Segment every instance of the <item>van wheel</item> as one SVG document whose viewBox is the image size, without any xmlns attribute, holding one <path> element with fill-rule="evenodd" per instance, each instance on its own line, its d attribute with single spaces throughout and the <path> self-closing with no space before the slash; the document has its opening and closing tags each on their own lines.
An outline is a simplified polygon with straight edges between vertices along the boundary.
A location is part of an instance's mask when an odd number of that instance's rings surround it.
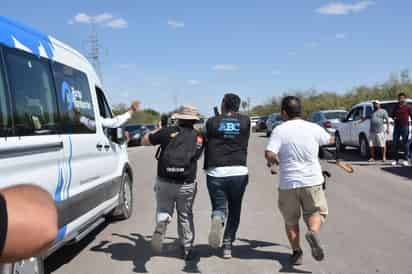
<svg viewBox="0 0 412 274">
<path fill-rule="evenodd" d="M 129 174 L 125 173 L 122 178 L 121 188 L 119 194 L 119 203 L 118 207 L 114 210 L 113 215 L 114 219 L 119 220 L 124 220 L 128 219 L 132 216 L 133 210 L 133 185 L 131 177 Z"/>
<path fill-rule="evenodd" d="M 366 137 L 363 134 L 360 138 L 360 154 L 362 158 L 366 159 L 370 157 L 370 149 L 369 144 Z"/>
<path fill-rule="evenodd" d="M 34 257 L 29 259 L 20 261 L 12 264 L 5 264 L 0 266 L 0 274 L 43 274 L 45 273 L 44 266 L 44 261 L 42 258 L 38 257 Z"/>
<path fill-rule="evenodd" d="M 335 134 L 336 144 L 336 150 L 339 152 L 343 152 L 345 151 L 345 147 L 342 142 L 339 133 L 337 133 Z"/>
</svg>

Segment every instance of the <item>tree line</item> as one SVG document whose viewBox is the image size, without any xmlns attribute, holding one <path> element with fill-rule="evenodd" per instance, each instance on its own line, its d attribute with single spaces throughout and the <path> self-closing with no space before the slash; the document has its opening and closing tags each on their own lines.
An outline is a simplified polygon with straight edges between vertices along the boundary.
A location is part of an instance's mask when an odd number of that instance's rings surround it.
<svg viewBox="0 0 412 274">
<path fill-rule="evenodd" d="M 128 122 L 128 124 L 157 124 L 157 123 L 160 119 L 160 113 L 155 110 L 151 109 L 144 109 L 138 111 L 134 113 L 132 117 Z M 116 115 L 122 114 L 126 112 L 128 110 L 128 106 L 124 104 L 119 104 L 114 106 L 113 107 L 113 113 Z"/>
<path fill-rule="evenodd" d="M 315 111 L 333 109 L 341 109 L 348 110 L 354 105 L 363 101 L 376 100 L 392 100 L 396 99 L 399 92 L 405 92 L 412 99 L 412 84 L 408 70 L 404 70 L 397 74 L 391 75 L 389 79 L 383 83 L 370 86 L 358 86 L 343 94 L 339 94 L 333 91 L 319 91 L 314 89 L 306 90 L 296 90 L 285 93 L 283 96 L 274 96 L 265 103 L 254 107 L 250 112 L 251 115 L 257 115 L 264 116 L 272 114 L 270 113 L 280 112 L 281 101 L 284 96 L 291 95 L 297 96 L 301 99 L 305 118 L 309 117 L 309 115 Z"/>
</svg>

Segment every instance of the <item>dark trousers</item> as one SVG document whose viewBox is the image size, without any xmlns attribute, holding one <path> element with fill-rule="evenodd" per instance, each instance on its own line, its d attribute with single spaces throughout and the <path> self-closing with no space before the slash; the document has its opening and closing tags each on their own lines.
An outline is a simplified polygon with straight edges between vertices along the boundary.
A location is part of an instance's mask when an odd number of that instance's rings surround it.
<svg viewBox="0 0 412 274">
<path fill-rule="evenodd" d="M 226 222 L 226 226 L 223 241 L 224 244 L 230 244 L 236 240 L 236 235 L 240 222 L 240 218 L 242 206 L 242 201 L 250 177 L 246 176 L 237 176 L 220 178 L 209 176 L 207 176 L 207 185 L 212 205 L 212 211 L 213 209 L 212 217 L 218 217 L 222 218 L 222 223 Z"/>
<path fill-rule="evenodd" d="M 404 151 L 404 159 L 408 161 L 409 153 L 409 147 L 408 143 L 409 135 L 409 127 L 403 127 L 395 126 L 393 134 L 393 136 L 392 153 L 395 160 L 399 160 L 400 159 L 398 151 L 398 147 L 400 142 L 400 138 L 402 137 L 402 143 Z"/>
</svg>

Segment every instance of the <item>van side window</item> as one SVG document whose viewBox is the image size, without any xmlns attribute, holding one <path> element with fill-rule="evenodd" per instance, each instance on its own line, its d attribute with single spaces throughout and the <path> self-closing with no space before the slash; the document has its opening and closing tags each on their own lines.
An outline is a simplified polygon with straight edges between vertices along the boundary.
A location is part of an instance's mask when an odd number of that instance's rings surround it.
<svg viewBox="0 0 412 274">
<path fill-rule="evenodd" d="M 51 71 L 49 63 L 43 59 L 38 58 L 34 56 L 15 50 L 9 49 L 5 51 L 5 57 L 9 79 L 14 115 L 16 135 L 21 136 L 41 135 L 50 134 L 56 134 L 58 129 L 58 114 L 55 93 Z"/>
<path fill-rule="evenodd" d="M 106 118 L 111 118 L 113 117 L 112 112 L 108 104 L 104 94 L 100 88 L 96 87 L 96 91 L 99 104 L 99 109 L 101 117 Z"/>
<path fill-rule="evenodd" d="M 8 102 L 6 93 L 5 84 L 3 73 L 3 65 L 0 59 L 0 137 L 4 137 L 8 135 L 9 135 L 10 127 L 9 115 L 8 106 L 7 102 Z"/>
<path fill-rule="evenodd" d="M 95 120 L 95 116 L 93 106 L 91 93 L 88 80 L 86 74 L 80 71 L 59 63 L 54 62 L 52 66 L 53 68 L 55 79 L 59 105 L 62 121 L 62 132 L 68 134 L 86 134 L 95 133 L 96 129 L 91 129 L 80 123 L 79 115 L 87 118 L 91 120 Z"/>
</svg>

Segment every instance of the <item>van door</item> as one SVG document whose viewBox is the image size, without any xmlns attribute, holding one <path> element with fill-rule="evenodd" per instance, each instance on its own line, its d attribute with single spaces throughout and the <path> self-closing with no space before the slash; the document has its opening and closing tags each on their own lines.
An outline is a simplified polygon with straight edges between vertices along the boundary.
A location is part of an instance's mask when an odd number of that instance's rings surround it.
<svg viewBox="0 0 412 274">
<path fill-rule="evenodd" d="M 361 106 L 356 108 L 353 114 L 353 120 L 349 123 L 351 123 L 350 129 L 351 127 L 351 133 L 350 131 L 351 137 L 351 142 L 350 144 L 354 146 L 359 146 L 359 135 L 361 131 L 362 127 L 363 117 L 363 106 Z"/>
<path fill-rule="evenodd" d="M 106 171 L 114 180 L 121 175 L 123 166 L 120 166 L 120 158 L 122 154 L 122 146 L 116 143 L 111 140 L 110 129 L 103 128 L 100 124 L 98 129 L 101 133 L 100 137 L 100 141 L 104 148 L 104 155 L 105 161 Z M 100 88 L 96 87 L 96 93 L 99 106 L 99 113 L 101 118 L 114 118 L 110 107 L 103 92 Z"/>
<path fill-rule="evenodd" d="M 342 143 L 346 145 L 351 145 L 352 141 L 351 136 L 351 129 L 354 116 L 356 109 L 352 109 L 349 113 L 346 118 L 342 123 L 340 127 L 339 133 Z"/>
<path fill-rule="evenodd" d="M 53 195 L 55 199 L 59 199 L 65 185 L 65 166 L 63 162 L 63 151 L 64 147 L 61 136 L 59 135 L 60 123 L 55 89 L 50 64 L 48 60 L 40 58 L 16 49 L 0 48 L 0 55 L 3 54 L 4 60 L 4 66 L 0 58 L 0 163 L 0 187 L 17 184 L 28 183 L 39 185 Z"/>
</svg>

